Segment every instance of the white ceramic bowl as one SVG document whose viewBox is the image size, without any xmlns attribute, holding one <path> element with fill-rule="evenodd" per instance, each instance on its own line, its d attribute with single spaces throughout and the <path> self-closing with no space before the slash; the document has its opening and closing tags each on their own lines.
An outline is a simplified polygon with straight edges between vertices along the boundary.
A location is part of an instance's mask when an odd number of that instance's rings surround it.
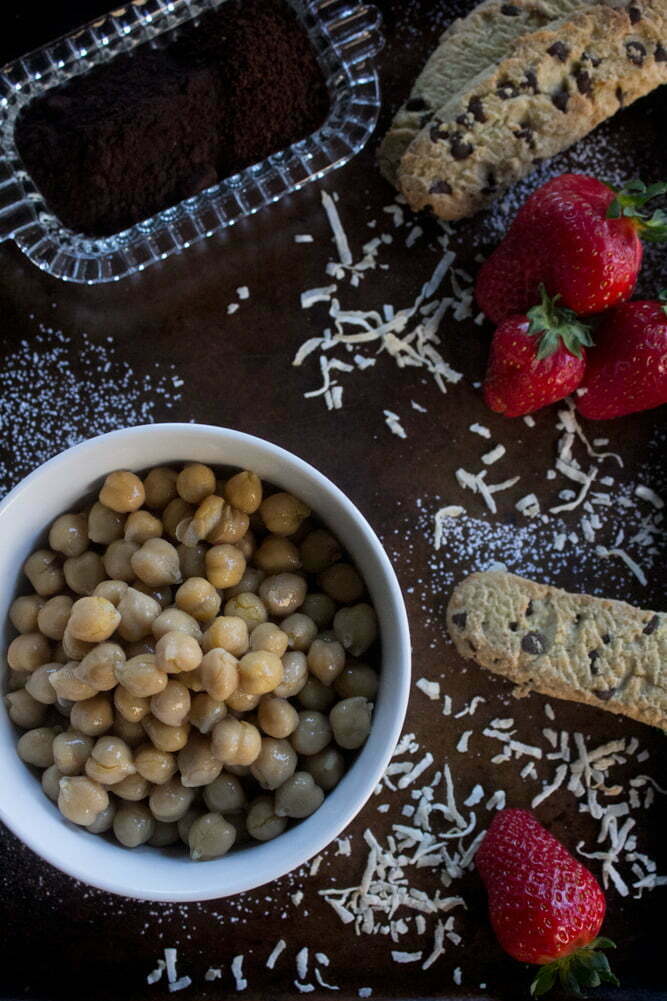
<svg viewBox="0 0 667 1001">
<path fill-rule="evenodd" d="M 379 619 L 382 642 L 382 672 L 370 737 L 353 765 L 316 813 L 271 842 L 248 845 L 222 859 L 196 864 L 184 856 L 174 857 L 148 846 L 129 851 L 66 822 L 43 792 L 39 782 L 16 754 L 17 732 L 0 706 L 0 754 L 2 758 L 2 781 L 0 785 L 0 818 L 32 849 L 55 866 L 74 877 L 108 891 L 137 898 L 170 901 L 192 901 L 226 896 L 260 886 L 290 871 L 318 853 L 342 831 L 367 801 L 387 764 L 401 730 L 408 698 L 410 671 L 410 646 L 408 624 L 399 584 L 383 548 L 365 519 L 347 497 L 317 470 L 290 453 L 264 440 L 219 427 L 185 424 L 164 424 L 130 428 L 91 439 L 53 458 L 24 479 L 0 504 L 0 650 L 4 653 L 9 641 L 8 610 L 20 578 L 22 563 L 44 538 L 45 529 L 59 514 L 69 510 L 99 486 L 106 473 L 119 468 L 142 470 L 154 465 L 187 460 L 244 467 L 305 500 L 341 540 L 363 574 Z"/>
</svg>

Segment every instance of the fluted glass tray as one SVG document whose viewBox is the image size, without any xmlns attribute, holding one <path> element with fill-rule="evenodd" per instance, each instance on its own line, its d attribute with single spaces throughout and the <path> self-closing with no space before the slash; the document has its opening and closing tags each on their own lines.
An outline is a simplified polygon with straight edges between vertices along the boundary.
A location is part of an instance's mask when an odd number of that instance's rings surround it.
<svg viewBox="0 0 667 1001">
<path fill-rule="evenodd" d="M 380 103 L 378 78 L 373 61 L 382 44 L 379 12 L 371 5 L 335 0 L 289 0 L 310 39 L 330 91 L 331 107 L 325 123 L 309 136 L 203 191 L 109 237 L 90 237 L 65 227 L 49 208 L 20 158 L 14 136 L 16 119 L 28 103 L 56 87 L 221 5 L 226 0 L 136 0 L 11 63 L 0 69 L 0 240 L 13 239 L 25 255 L 41 269 L 63 280 L 92 284 L 121 280 L 210 236 L 344 164 L 363 148 L 376 124 Z"/>
</svg>

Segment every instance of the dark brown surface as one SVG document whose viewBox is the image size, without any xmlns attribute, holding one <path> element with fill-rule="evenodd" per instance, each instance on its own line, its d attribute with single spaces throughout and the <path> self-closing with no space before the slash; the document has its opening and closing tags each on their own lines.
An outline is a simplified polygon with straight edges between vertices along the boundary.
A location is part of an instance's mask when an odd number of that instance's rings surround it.
<svg viewBox="0 0 667 1001">
<path fill-rule="evenodd" d="M 515 502 L 529 487 L 553 503 L 553 491 L 541 485 L 557 443 L 553 409 L 538 416 L 534 431 L 487 413 L 473 384 L 482 374 L 489 337 L 475 325 L 448 323 L 443 354 L 466 378 L 444 398 L 419 369 L 400 371 L 385 357 L 346 390 L 346 408 L 334 414 L 301 396 L 317 383 L 315 363 L 300 369 L 290 366 L 297 345 L 326 326 L 324 313 L 299 309 L 299 292 L 325 283 L 324 265 L 334 251 L 314 186 L 218 238 L 122 284 L 92 289 L 64 285 L 39 273 L 10 245 L 0 251 L 0 349 L 4 365 L 11 367 L 21 339 L 33 337 L 39 321 L 60 327 L 78 343 L 84 330 L 94 344 L 112 336 L 117 357 L 129 361 L 138 381 L 154 371 L 155 362 L 172 362 L 185 383 L 177 410 L 155 408 L 154 418 L 214 422 L 268 437 L 317 465 L 355 500 L 383 538 L 404 587 L 413 631 L 414 675 L 438 678 L 459 707 L 475 693 L 489 700 L 467 725 L 478 729 L 495 716 L 515 715 L 525 740 L 545 725 L 541 697 L 514 703 L 505 683 L 461 662 L 444 636 L 442 570 L 459 577 L 473 567 L 464 552 L 447 552 L 434 570 L 431 539 L 415 528 L 417 498 L 425 499 L 430 512 L 442 503 L 464 503 L 470 512 L 487 519 L 478 499 L 459 491 L 452 476 L 457 467 L 478 468 L 479 449 L 466 429 L 475 420 L 487 425 L 506 448 L 523 484 L 503 497 L 496 522 L 513 523 Z M 527 997 L 527 971 L 503 956 L 488 930 L 483 896 L 474 872 L 453 887 L 467 898 L 468 912 L 456 921 L 465 941 L 427 971 L 392 963 L 387 938 L 356 938 L 317 897 L 317 890 L 338 881 L 358 882 L 365 864 L 361 834 L 368 825 L 385 836 L 397 814 L 379 815 L 371 802 L 350 828 L 354 852 L 350 860 L 327 856 L 317 878 L 291 877 L 242 899 L 174 907 L 122 901 L 86 888 L 49 868 L 4 831 L 0 842 L 1 878 L 0 994 L 10 998 L 79 999 L 170 998 L 164 980 L 150 988 L 144 980 L 166 945 L 179 947 L 179 973 L 192 975 L 193 987 L 175 996 L 201 999 L 235 996 L 228 963 L 235 954 L 246 953 L 247 998 L 295 997 L 295 953 L 305 944 L 330 954 L 329 979 L 342 987 L 336 996 L 354 999 L 358 986 L 372 986 L 374 998 L 456 997 L 515 1000 Z M 610 891 L 606 933 L 620 944 L 613 962 L 624 987 L 596 992 L 599 999 L 656 1001 L 667 996 L 667 978 L 658 964 L 664 936 L 664 888 L 635 901 Z M 382 59 L 386 122 L 438 32 L 465 5 L 411 1 L 384 4 L 389 45 Z M 497 781 L 515 806 L 527 806 L 536 789 L 520 781 L 516 762 L 491 768 L 486 757 L 456 755 L 454 748 L 466 721 L 442 718 L 439 705 L 414 692 L 406 725 L 439 761 L 449 760 L 464 790 L 479 780 L 490 791 Z M 647 181 L 657 179 L 665 167 L 664 128 L 665 94 L 656 94 L 606 126 L 615 161 L 638 165 Z M 347 301 L 360 308 L 376 308 L 378 303 L 410 304 L 436 260 L 426 240 L 407 252 L 401 235 L 386 253 L 392 270 L 373 272 Z M 665 487 L 657 429 L 664 424 L 664 410 L 590 427 L 591 436 L 604 435 L 627 461 L 617 480 L 640 476 L 657 490 Z M 657 569 L 644 589 L 614 565 L 580 561 L 572 549 L 569 558 L 550 561 L 543 573 L 555 582 L 664 609 L 664 575 Z M 324 185 L 341 193 L 340 210 L 356 250 L 368 238 L 367 219 L 380 218 L 392 194 L 373 168 L 373 146 Z M 664 787 L 663 734 L 586 707 L 556 704 L 558 724 L 601 741 L 635 735 L 653 754 L 645 767 Z M 590 848 L 596 830 L 566 794 L 556 793 L 538 810 L 540 818 L 572 848 L 583 837 Z M 457 228 L 458 265 L 474 272 L 476 252 L 490 249 L 494 224 L 483 218 Z M 642 847 L 666 870 L 662 797 L 640 832 Z M 30 29 L 18 15 L 1 41 L 6 57 L 44 39 L 38 22 Z M 13 465 L 16 480 L 31 466 L 29 444 L 15 449 L 10 427 L 1 430 L 0 459 Z M 48 25 L 50 35 L 100 10 L 99 5 L 82 3 Z M 403 442 L 386 431 L 381 412 L 385 407 L 401 413 L 410 437 Z M 265 957 L 279 936 L 288 940 L 288 950 L 272 974 L 264 966 Z M 239 285 L 249 285 L 252 299 L 230 318 L 225 310 Z M 207 985 L 203 976 L 210 965 L 224 967 L 224 979 Z M 306 231 L 315 235 L 315 245 L 294 246 L 292 236 Z M 647 280 L 658 282 L 662 265 L 653 253 Z M 305 889 L 304 904 L 295 909 L 288 896 L 299 885 Z M 576 168 L 585 162 L 576 150 L 561 163 Z M 452 970 L 463 968 L 463 987 L 453 987 Z M 79 429 L 82 436 L 105 421 L 102 416 Z M 410 413 L 411 398 L 427 408 L 428 414 Z M 67 444 L 54 428 L 52 451 Z M 307 995 L 317 1001 L 329 992 Z"/>
</svg>

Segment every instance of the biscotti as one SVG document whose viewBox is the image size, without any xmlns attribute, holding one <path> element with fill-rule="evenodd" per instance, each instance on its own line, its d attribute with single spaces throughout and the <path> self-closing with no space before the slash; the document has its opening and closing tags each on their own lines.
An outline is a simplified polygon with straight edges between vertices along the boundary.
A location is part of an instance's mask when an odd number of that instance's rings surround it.
<svg viewBox="0 0 667 1001">
<path fill-rule="evenodd" d="M 438 110 L 430 123 L 421 130 L 402 158 L 398 174 L 399 187 L 414 210 L 430 206 L 442 219 L 456 219 L 473 214 L 540 162 L 567 147 L 617 111 L 667 81 L 667 3 L 663 0 L 633 0 L 631 8 L 620 10 L 600 4 L 521 38 L 511 55 Z"/>
<path fill-rule="evenodd" d="M 473 573 L 455 588 L 447 610 L 448 630 L 461 656 L 517 683 L 520 694 L 532 690 L 554 697 L 585 703 L 665 729 L 667 725 L 667 615 L 639 609 L 624 602 L 571 593 L 536 583 L 503 571 Z"/>
<path fill-rule="evenodd" d="M 485 0 L 466 17 L 455 20 L 442 34 L 438 45 L 415 82 L 409 97 L 397 113 L 378 151 L 378 161 L 381 172 L 393 184 L 397 184 L 397 171 L 401 158 L 422 127 L 431 120 L 435 112 L 468 87 L 476 76 L 487 71 L 507 56 L 517 39 L 575 11 L 590 5 L 593 0 L 515 0 L 509 3 L 502 0 Z"/>
</svg>

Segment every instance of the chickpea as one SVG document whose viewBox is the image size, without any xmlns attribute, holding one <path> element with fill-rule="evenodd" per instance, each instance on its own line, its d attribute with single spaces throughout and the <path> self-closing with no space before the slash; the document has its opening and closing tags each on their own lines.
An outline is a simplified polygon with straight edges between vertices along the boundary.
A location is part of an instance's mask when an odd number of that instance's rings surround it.
<svg viewBox="0 0 667 1001">
<path fill-rule="evenodd" d="M 320 712 L 312 710 L 306 710 L 299 713 L 299 722 L 297 728 L 292 734 L 290 739 L 294 749 L 298 754 L 306 756 L 317 754 L 330 742 L 332 733 L 331 727 L 328 718 Z"/>
<path fill-rule="evenodd" d="M 27 559 L 23 566 L 23 571 L 36 593 L 42 597 L 48 597 L 62 592 L 65 587 L 65 579 L 62 568 L 59 555 L 49 550 L 38 550 Z"/>
<path fill-rule="evenodd" d="M 207 692 L 203 691 L 195 695 L 192 699 L 189 721 L 200 733 L 207 734 L 211 732 L 216 723 L 227 716 L 227 707 L 224 702 L 213 699 Z"/>
<path fill-rule="evenodd" d="M 254 555 L 256 564 L 266 573 L 273 574 L 298 570 L 301 565 L 298 548 L 286 538 L 280 536 L 270 535 L 265 538 Z"/>
<path fill-rule="evenodd" d="M 95 644 L 88 643 L 84 641 L 79 640 L 72 636 L 68 628 L 66 626 L 62 641 L 62 647 L 69 660 L 79 662 L 93 649 Z"/>
<path fill-rule="evenodd" d="M 190 547 L 180 544 L 177 548 L 182 578 L 187 581 L 190 578 L 205 578 L 206 569 L 205 558 L 208 547 L 202 544 Z"/>
<path fill-rule="evenodd" d="M 325 685 L 311 674 L 298 695 L 298 699 L 303 708 L 309 710 L 316 710 L 320 712 L 328 712 L 337 699 L 331 687 Z"/>
<path fill-rule="evenodd" d="M 248 471 L 243 471 L 229 478 L 224 487 L 224 496 L 231 505 L 249 515 L 257 511 L 261 505 L 263 490 L 261 480 L 255 473 Z"/>
<path fill-rule="evenodd" d="M 161 610 L 173 605 L 173 591 L 171 587 L 165 586 L 158 588 L 153 588 L 141 581 L 135 580 L 133 584 L 134 589 L 156 601 L 159 605 Z"/>
<path fill-rule="evenodd" d="M 163 530 L 162 522 L 148 511 L 142 509 L 129 514 L 125 523 L 124 532 L 124 536 L 126 540 L 134 542 L 141 546 L 145 542 L 152 538 L 156 538 L 161 537 Z"/>
<path fill-rule="evenodd" d="M 195 796 L 194 789 L 184 787 L 179 779 L 175 777 L 156 787 L 150 795 L 149 800 L 150 811 L 156 820 L 168 823 L 174 823 L 181 819 L 187 812 L 191 806 Z"/>
<path fill-rule="evenodd" d="M 242 537 L 236 544 L 237 548 L 241 551 L 247 562 L 254 556 L 257 548 L 256 539 L 254 534 L 249 528 Z"/>
<path fill-rule="evenodd" d="M 223 544 L 214 546 L 208 550 L 205 557 L 206 577 L 214 587 L 219 588 L 233 587 L 240 581 L 246 568 L 246 562 L 245 558 L 238 548 L 229 544 Z"/>
<path fill-rule="evenodd" d="M 333 620 L 336 611 L 336 607 L 334 602 L 327 594 L 314 592 L 307 595 L 301 607 L 301 612 L 311 618 L 320 629 L 324 629 L 328 627 Z"/>
<path fill-rule="evenodd" d="M 249 629 L 253 628 L 257 625 L 268 620 L 268 615 L 267 610 L 263 602 L 259 596 L 253 593 L 247 592 L 236 595 L 227 601 L 224 607 L 225 616 L 230 616 L 242 618 L 246 623 Z"/>
<path fill-rule="evenodd" d="M 141 723 L 128 721 L 117 712 L 114 719 L 114 723 L 111 732 L 112 735 L 121 739 L 132 748 L 139 746 L 145 739 L 145 732 Z"/>
<path fill-rule="evenodd" d="M 73 670 L 76 678 L 98 691 L 109 691 L 117 686 L 116 667 L 125 661 L 125 654 L 122 648 L 116 643 L 105 642 L 94 647 Z"/>
<path fill-rule="evenodd" d="M 191 698 L 189 690 L 177 681 L 170 679 L 163 691 L 152 696 L 150 703 L 150 710 L 154 717 L 163 723 L 170 726 L 178 726 L 187 719 L 191 704 Z"/>
<path fill-rule="evenodd" d="M 355 697 L 342 700 L 335 705 L 328 716 L 336 743 L 344 749 L 353 750 L 358 748 L 364 744 L 370 731 L 372 710 L 370 703 L 364 697 Z"/>
<path fill-rule="evenodd" d="M 201 810 L 196 807 L 191 807 L 186 813 L 177 823 L 177 829 L 180 840 L 187 845 L 190 830 L 195 821 L 202 815 Z"/>
<path fill-rule="evenodd" d="M 97 501 L 92 507 L 88 515 L 87 533 L 91 542 L 107 546 L 114 542 L 123 538 L 126 518 L 124 514 L 114 511 Z"/>
<path fill-rule="evenodd" d="M 115 795 L 124 800 L 130 802 L 138 802 L 146 798 L 149 794 L 151 790 L 150 783 L 142 776 L 137 772 L 127 776 L 118 783 L 114 785 L 113 791 Z"/>
<path fill-rule="evenodd" d="M 336 602 L 340 604 L 350 604 L 360 599 L 364 592 L 364 584 L 355 568 L 351 564 L 337 563 L 322 572 L 318 579 L 319 585 L 326 594 Z"/>
<path fill-rule="evenodd" d="M 345 667 L 345 651 L 342 645 L 336 640 L 335 636 L 323 633 L 316 638 L 311 645 L 307 656 L 308 666 L 311 673 L 325 685 L 330 687 Z"/>
<path fill-rule="evenodd" d="M 278 492 L 263 500 L 258 511 L 269 533 L 285 536 L 293 535 L 299 528 L 302 521 L 310 515 L 310 508 L 304 503 L 287 492 Z"/>
<path fill-rule="evenodd" d="M 25 688 L 31 672 L 21 671 L 16 671 L 9 668 L 7 686 L 8 691 L 10 692 Z"/>
<path fill-rule="evenodd" d="M 178 765 L 181 775 L 181 782 L 186 787 L 195 787 L 206 786 L 220 775 L 222 764 L 212 753 L 210 739 L 200 733 L 192 732 L 185 747 L 179 751 L 177 758 Z"/>
<path fill-rule="evenodd" d="M 113 829 L 116 839 L 125 847 L 134 848 L 147 842 L 154 833 L 155 821 L 148 807 L 141 803 L 129 803 L 118 808 L 113 819 Z"/>
<path fill-rule="evenodd" d="M 177 632 L 193 637 L 199 643 L 202 639 L 202 631 L 196 619 L 177 608 L 165 608 L 153 622 L 152 629 L 154 637 L 158 640 L 168 633 Z"/>
<path fill-rule="evenodd" d="M 236 776 L 224 772 L 204 788 L 203 793 L 204 801 L 209 810 L 225 814 L 238 812 L 244 809 L 246 802 L 246 796 L 242 784 Z"/>
<path fill-rule="evenodd" d="M 274 690 L 274 695 L 284 698 L 291 698 L 300 692 L 308 680 L 307 656 L 300 652 L 286 652 L 282 659 L 283 671 L 283 680 Z"/>
<path fill-rule="evenodd" d="M 188 837 L 191 858 L 195 861 L 204 861 L 224 856 L 233 845 L 236 839 L 236 828 L 217 813 L 209 813 L 195 820 L 190 829 Z"/>
<path fill-rule="evenodd" d="M 131 583 L 136 576 L 131 560 L 140 548 L 137 543 L 122 539 L 113 542 L 108 546 L 102 559 L 105 572 L 107 576 L 120 581 Z"/>
<path fill-rule="evenodd" d="M 48 767 L 54 763 L 53 750 L 53 742 L 60 728 L 52 727 L 39 727 L 26 731 L 19 739 L 17 745 L 17 752 L 23 762 L 43 769 Z"/>
<path fill-rule="evenodd" d="M 311 815 L 320 807 L 324 799 L 324 790 L 316 784 L 310 772 L 301 771 L 295 773 L 284 782 L 276 792 L 275 801 L 275 811 L 277 816 L 301 819 Z"/>
<path fill-rule="evenodd" d="M 144 479 L 145 503 L 148 508 L 160 510 L 164 509 L 177 495 L 176 483 L 178 475 L 176 471 L 168 467 L 153 467 Z"/>
<path fill-rule="evenodd" d="M 307 757 L 304 763 L 304 767 L 312 776 L 316 784 L 327 792 L 336 786 L 345 773 L 345 761 L 339 750 L 333 745 L 329 745 L 317 754 Z"/>
<path fill-rule="evenodd" d="M 60 665 L 54 663 L 50 663 L 41 666 L 27 676 L 25 684 L 25 690 L 38 702 L 44 705 L 53 705 L 56 700 L 56 694 L 54 689 L 50 682 L 50 678 L 53 673 L 59 669 Z"/>
<path fill-rule="evenodd" d="M 253 629 L 250 639 L 250 647 L 252 651 L 266 651 L 272 653 L 280 657 L 286 652 L 288 644 L 288 638 L 285 632 L 279 627 L 272 623 L 269 622 L 260 624 Z"/>
<path fill-rule="evenodd" d="M 279 787 L 294 773 L 297 763 L 297 756 L 293 748 L 287 740 L 264 737 L 261 742 L 261 749 L 259 755 L 250 767 L 251 774 L 264 790 L 273 790 Z"/>
<path fill-rule="evenodd" d="M 108 639 L 116 629 L 121 620 L 121 616 L 112 603 L 101 597 L 88 596 L 78 599 L 72 607 L 68 625 L 69 632 L 74 638 L 91 643 L 100 643 Z"/>
<path fill-rule="evenodd" d="M 343 553 L 339 542 L 331 533 L 324 529 L 318 529 L 308 534 L 301 544 L 300 549 L 300 556 L 303 567 L 308 573 L 320 573 L 339 561 L 342 557 Z"/>
<path fill-rule="evenodd" d="M 132 694 L 120 684 L 114 689 L 114 705 L 116 709 L 125 720 L 134 723 L 139 723 L 150 712 L 150 701 L 148 697 L 139 697 Z"/>
<path fill-rule="evenodd" d="M 96 689 L 89 684 L 79 679 L 75 673 L 78 663 L 74 662 L 69 662 L 48 676 L 49 680 L 55 691 L 57 697 L 69 700 L 73 702 L 86 700 L 96 695 Z"/>
<path fill-rule="evenodd" d="M 87 826 L 93 823 L 98 815 L 109 806 L 109 797 L 107 792 L 99 783 L 84 776 L 65 777 L 60 779 L 60 787 L 58 799 L 58 808 L 65 818 L 82 826 Z"/>
<path fill-rule="evenodd" d="M 294 650 L 307 651 L 316 637 L 318 631 L 316 623 L 308 616 L 300 612 L 296 612 L 284 619 L 281 624 L 281 628 L 287 636 L 289 648 Z"/>
<path fill-rule="evenodd" d="M 234 656 L 221 648 L 213 648 L 207 652 L 201 663 L 201 673 L 202 681 L 205 691 L 214 699 L 219 702 L 223 702 L 237 689 L 239 682 L 238 660 Z"/>
<path fill-rule="evenodd" d="M 157 655 L 143 654 L 118 664 L 115 669 L 118 682 L 133 695 L 143 697 L 152 696 L 164 690 L 167 684 L 167 675 L 158 667 Z"/>
<path fill-rule="evenodd" d="M 52 746 L 53 760 L 61 775 L 77 775 L 83 772 L 85 763 L 90 756 L 94 743 L 91 737 L 75 730 L 69 730 L 58 734 L 55 738 Z"/>
<path fill-rule="evenodd" d="M 145 493 L 143 483 L 134 473 L 127 471 L 115 471 L 108 475 L 99 494 L 99 502 L 114 511 L 124 513 L 135 511 L 142 507 L 145 500 Z"/>
<path fill-rule="evenodd" d="M 256 650 L 248 653 L 240 660 L 238 670 L 240 688 L 244 692 L 255 695 L 261 695 L 274 690 L 281 682 L 283 678 L 283 668 L 279 655 L 263 650 Z"/>
<path fill-rule="evenodd" d="M 76 702 L 72 707 L 70 715 L 71 726 L 89 736 L 100 736 L 110 729 L 113 723 L 113 712 L 110 698 L 105 694 L 100 694 L 87 699 Z"/>
<path fill-rule="evenodd" d="M 12 624 L 19 633 L 28 633 L 38 631 L 38 623 L 39 613 L 46 603 L 46 599 L 37 594 L 18 597 L 12 604 L 9 611 L 9 617 Z"/>
<path fill-rule="evenodd" d="M 176 593 L 175 599 L 177 607 L 199 621 L 207 622 L 214 618 L 219 613 L 221 602 L 220 595 L 209 581 L 201 577 L 191 577 L 182 584 Z"/>
<path fill-rule="evenodd" d="M 344 648 L 356 657 L 365 653 L 376 639 L 378 630 L 376 613 L 368 603 L 361 603 L 350 607 L 341 608 L 337 613 L 334 619 L 334 632 Z"/>
<path fill-rule="evenodd" d="M 249 518 L 247 514 L 225 502 L 223 502 L 219 518 L 214 526 L 206 536 L 207 540 L 214 545 L 225 544 L 231 544 L 238 545 L 247 535 L 249 528 Z"/>
<path fill-rule="evenodd" d="M 369 700 L 373 700 L 377 692 L 379 684 L 379 679 L 376 671 L 366 664 L 353 664 L 345 668 L 336 681 L 334 686 L 337 694 L 344 699 L 358 696 L 362 696 Z"/>
<path fill-rule="evenodd" d="M 190 730 L 190 724 L 186 722 L 176 726 L 169 726 L 149 714 L 142 721 L 142 725 L 148 738 L 156 748 L 173 753 L 179 751 L 187 742 Z"/>
<path fill-rule="evenodd" d="M 235 657 L 241 657 L 249 648 L 249 641 L 248 626 L 245 620 L 238 616 L 227 615 L 217 617 L 211 624 L 203 636 L 202 646 L 206 653 L 214 649 L 222 648 Z"/>
<path fill-rule="evenodd" d="M 105 833 L 112 828 L 114 818 L 116 811 L 116 805 L 110 801 L 107 807 L 99 813 L 91 824 L 85 826 L 90 833 L 97 834 Z"/>
<path fill-rule="evenodd" d="M 187 547 L 193 547 L 197 545 L 199 541 L 199 537 L 193 524 L 193 518 L 187 517 L 177 524 L 175 533 L 176 539 L 179 543 Z M 180 566 L 180 558 L 179 563 Z"/>
<path fill-rule="evenodd" d="M 60 791 L 60 779 L 62 776 L 55 763 L 44 770 L 41 777 L 41 783 L 43 791 L 52 802 L 57 803 Z"/>
<path fill-rule="evenodd" d="M 52 661 L 61 665 L 63 665 L 67 663 L 69 659 L 66 653 L 65 653 L 63 644 L 62 642 L 57 644 L 52 654 Z"/>
<path fill-rule="evenodd" d="M 102 736 L 95 742 L 90 756 L 85 763 L 85 770 L 88 777 L 105 785 L 115 785 L 136 771 L 132 758 L 131 748 L 122 740 L 113 736 Z"/>
<path fill-rule="evenodd" d="M 163 672 L 172 673 L 190 672 L 196 669 L 202 662 L 203 653 L 200 646 L 195 638 L 182 632 L 172 631 L 161 636 L 156 645 L 155 662 L 158 668 Z"/>
<path fill-rule="evenodd" d="M 250 836 L 256 840 L 263 841 L 271 840 L 283 833 L 287 825 L 286 818 L 276 816 L 273 797 L 267 796 L 261 796 L 254 801 L 248 812 L 246 820 L 247 829 Z"/>
<path fill-rule="evenodd" d="M 126 658 L 131 658 L 137 656 L 148 654 L 155 654 L 156 642 L 152 636 L 148 636 L 142 640 L 127 644 L 125 648 Z"/>
<path fill-rule="evenodd" d="M 28 730 L 39 727 L 45 720 L 47 712 L 47 706 L 34 698 L 26 689 L 24 688 L 9 693 L 4 697 L 10 719 L 15 725 Z"/>
<path fill-rule="evenodd" d="M 251 765 L 259 755 L 261 748 L 261 735 L 255 726 L 245 721 L 235 719 L 228 716 L 216 725 L 212 732 L 212 752 L 215 758 L 224 765 Z"/>
<path fill-rule="evenodd" d="M 76 594 L 85 596 L 92 595 L 97 585 L 105 579 L 106 575 L 105 568 L 99 555 L 92 551 L 87 551 L 79 556 L 66 559 L 63 566 L 63 570 L 67 586 Z"/>
<path fill-rule="evenodd" d="M 88 543 L 87 522 L 87 515 L 70 513 L 59 516 L 52 525 L 49 534 L 49 548 L 68 557 L 75 557 L 82 554 L 87 548 Z"/>
<path fill-rule="evenodd" d="M 195 509 L 192 505 L 188 504 L 179 497 L 171 501 L 163 511 L 162 518 L 164 533 L 176 539 L 176 531 L 179 524 L 187 517 L 192 517 Z"/>
<path fill-rule="evenodd" d="M 241 688 L 238 688 L 227 698 L 226 703 L 228 710 L 238 716 L 252 711 L 258 706 L 261 699 L 261 695 L 244 692 Z"/>
<path fill-rule="evenodd" d="M 243 576 L 236 586 L 225 590 L 225 597 L 227 600 L 248 592 L 255 593 L 258 589 L 265 576 L 264 572 L 254 567 L 247 566 Z M 248 558 L 247 554 L 243 554 Z"/>
<path fill-rule="evenodd" d="M 152 587 L 159 587 L 178 583 L 181 579 L 180 565 L 177 551 L 172 544 L 161 538 L 153 538 L 146 541 L 141 547 L 131 558 L 130 562 L 136 576 L 145 583 Z"/>
<path fill-rule="evenodd" d="M 120 622 L 118 628 L 119 635 L 127 642 L 138 642 L 151 634 L 153 623 L 161 613 L 162 609 L 157 600 L 133 587 L 128 587 L 117 608 Z"/>
<path fill-rule="evenodd" d="M 258 714 L 258 723 L 263 732 L 273 738 L 282 739 L 286 738 L 296 729 L 299 719 L 296 709 L 285 699 L 267 696 L 259 703 Z"/>
<path fill-rule="evenodd" d="M 170 846 L 177 843 L 179 839 L 177 824 L 173 823 L 166 823 L 159 821 L 155 821 L 154 833 L 148 841 L 149 846 L 160 848 Z"/>
<path fill-rule="evenodd" d="M 192 692 L 199 693 L 204 692 L 204 687 L 201 675 L 201 667 L 200 667 L 188 672 L 182 672 L 179 681 Z"/>
<path fill-rule="evenodd" d="M 215 491 L 216 487 L 216 481 L 214 471 L 207 466 L 200 463 L 192 463 L 185 466 L 183 470 L 178 474 L 176 485 L 179 496 L 188 503 L 198 504 Z"/>
<path fill-rule="evenodd" d="M 285 617 L 296 611 L 302 604 L 306 594 L 306 582 L 303 577 L 290 573 L 282 573 L 265 578 L 260 586 L 259 594 L 270 614 L 276 617 Z"/>
<path fill-rule="evenodd" d="M 73 605 L 73 599 L 66 595 L 56 595 L 48 600 L 39 611 L 37 618 L 37 627 L 42 634 L 53 640 L 62 641 Z"/>
<path fill-rule="evenodd" d="M 150 744 L 142 744 L 135 753 L 134 763 L 137 773 L 150 783 L 157 785 L 162 785 L 173 777 L 177 769 L 176 759 L 173 754 L 161 750 Z"/>
<path fill-rule="evenodd" d="M 94 597 L 104 598 L 112 604 L 117 609 L 122 599 L 127 592 L 129 584 L 125 581 L 117 580 L 103 580 L 95 589 L 93 593 Z"/>
<path fill-rule="evenodd" d="M 13 639 L 7 651 L 7 662 L 12 670 L 30 672 L 51 661 L 51 646 L 46 638 L 39 633 L 23 633 Z"/>
</svg>

